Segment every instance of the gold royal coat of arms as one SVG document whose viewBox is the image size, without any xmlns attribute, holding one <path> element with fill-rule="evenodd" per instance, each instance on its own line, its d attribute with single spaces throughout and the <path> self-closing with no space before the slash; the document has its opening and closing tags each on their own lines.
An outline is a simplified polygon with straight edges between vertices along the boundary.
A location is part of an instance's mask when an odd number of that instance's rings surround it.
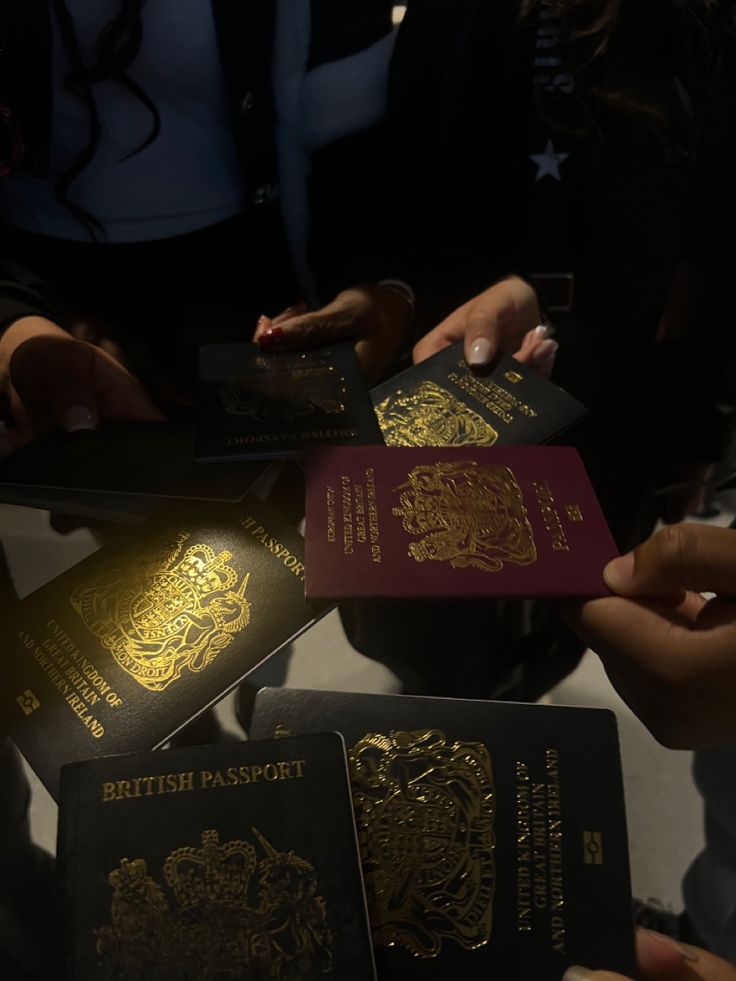
<svg viewBox="0 0 736 981">
<path fill-rule="evenodd" d="M 432 958 L 441 954 L 444 941 L 452 941 L 468 951 L 483 946 L 490 940 L 495 882 L 495 795 L 491 759 L 488 749 L 482 743 L 450 742 L 439 729 L 366 734 L 348 751 L 351 781 L 374 942 L 386 946 L 400 945 L 416 956 Z"/>
<path fill-rule="evenodd" d="M 181 555 L 190 534 L 186 530 L 160 539 L 143 554 L 122 565 L 110 561 L 96 580 L 78 586 L 71 597 L 71 604 L 88 628 L 112 654 L 118 664 L 141 685 L 151 691 L 163 691 L 186 671 L 201 672 L 250 620 L 250 604 L 245 597 L 248 574 L 238 583 L 238 574 L 227 562 L 233 557 L 229 551 L 216 552 L 206 544 L 193 544 Z"/>
<path fill-rule="evenodd" d="M 392 509 L 393 515 L 402 519 L 403 529 L 417 539 L 409 544 L 408 553 L 416 561 L 447 561 L 452 568 L 474 567 L 485 572 L 499 572 L 506 562 L 525 567 L 537 560 L 537 552 L 521 489 L 512 471 L 501 465 L 481 465 L 468 460 L 415 466 L 408 475 L 408 481 L 394 490 L 399 494 L 400 506 Z"/>
</svg>

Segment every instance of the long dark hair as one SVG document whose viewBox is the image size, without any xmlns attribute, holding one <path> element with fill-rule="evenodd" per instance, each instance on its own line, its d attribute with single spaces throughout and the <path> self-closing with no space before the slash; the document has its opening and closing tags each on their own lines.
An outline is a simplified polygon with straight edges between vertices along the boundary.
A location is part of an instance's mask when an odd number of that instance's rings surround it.
<svg viewBox="0 0 736 981">
<path fill-rule="evenodd" d="M 565 27 L 568 40 L 565 52 L 565 70 L 574 75 L 579 75 L 585 72 L 608 52 L 621 17 L 623 0 L 521 0 L 520 18 L 524 20 L 533 17 L 543 7 L 554 10 Z M 601 73 L 601 77 L 589 87 L 588 94 L 595 102 L 608 108 L 614 113 L 638 120 L 661 140 L 667 127 L 667 114 L 664 107 L 646 98 L 629 83 L 624 83 L 622 78 Z M 710 13 L 720 7 L 725 18 L 732 17 L 733 0 L 672 0 L 672 8 L 678 8 L 697 26 L 703 28 L 702 35 L 707 45 L 706 21 Z M 638 0 L 645 5 L 649 0 Z"/>
<path fill-rule="evenodd" d="M 112 80 L 122 86 L 143 104 L 151 114 L 151 128 L 145 140 L 123 159 L 127 159 L 150 146 L 160 133 L 161 119 L 156 106 L 147 94 L 128 74 L 127 70 L 139 52 L 143 36 L 142 11 L 146 0 L 119 0 L 119 11 L 98 35 L 94 46 L 95 62 L 91 65 L 85 65 L 74 22 L 65 0 L 51 0 L 58 21 L 62 42 L 72 65 L 72 71 L 65 80 L 65 84 L 86 106 L 89 122 L 89 140 L 73 162 L 56 180 L 55 189 L 58 197 L 82 222 L 95 240 L 105 235 L 99 221 L 70 199 L 70 190 L 74 182 L 84 171 L 95 157 L 102 138 L 102 128 L 93 86 L 103 81 Z"/>
</svg>

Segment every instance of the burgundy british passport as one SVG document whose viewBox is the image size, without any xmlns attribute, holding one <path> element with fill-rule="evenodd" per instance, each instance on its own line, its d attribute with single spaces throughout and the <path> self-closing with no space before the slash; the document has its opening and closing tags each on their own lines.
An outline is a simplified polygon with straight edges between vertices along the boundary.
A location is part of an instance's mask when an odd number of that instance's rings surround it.
<svg viewBox="0 0 736 981">
<path fill-rule="evenodd" d="M 606 563 L 617 555 L 616 547 L 578 453 L 570 447 L 442 448 L 340 447 L 317 449 L 308 459 L 306 517 L 306 594 L 308 598 L 437 598 L 601 596 L 608 593 L 601 574 Z"/>
</svg>

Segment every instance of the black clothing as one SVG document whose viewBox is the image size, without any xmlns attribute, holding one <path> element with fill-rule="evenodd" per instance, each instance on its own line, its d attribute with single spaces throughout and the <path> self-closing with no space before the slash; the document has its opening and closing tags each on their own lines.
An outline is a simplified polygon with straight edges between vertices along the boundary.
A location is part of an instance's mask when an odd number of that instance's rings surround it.
<svg viewBox="0 0 736 981">
<path fill-rule="evenodd" d="M 161 242 L 124 245 L 91 244 L 89 248 L 75 243 L 46 240 L 0 227 L 0 271 L 0 329 L 23 315 L 58 316 L 57 293 L 73 294 L 79 281 L 74 275 L 81 255 L 112 289 L 115 297 L 126 298 L 132 310 L 148 306 L 158 290 L 163 295 L 169 269 L 180 290 L 169 294 L 174 311 L 185 306 L 199 290 L 213 305 L 233 301 L 236 316 L 277 312 L 296 297 L 296 287 L 276 209 L 277 169 L 272 71 L 276 5 L 270 0 L 243 3 L 238 0 L 211 0 L 222 68 L 230 104 L 233 136 L 239 154 L 251 206 L 242 220 Z M 22 167 L 38 177 L 47 174 L 51 133 L 51 30 L 48 0 L 9 0 L 0 13 L 0 111 L 7 106 L 26 146 Z M 356 0 L 347 6 L 331 0 L 309 0 L 311 17 L 309 68 L 345 58 L 387 35 L 391 28 L 392 0 Z M 97 300 L 91 275 L 76 298 Z M 94 311 L 100 316 L 107 314 L 104 307 Z M 99 297 L 113 296 L 99 288 Z M 151 273 L 151 260 L 156 259 L 156 271 Z"/>
<path fill-rule="evenodd" d="M 730 58 L 729 5 L 721 4 L 709 16 L 696 17 L 694 2 L 623 0 L 619 22 L 606 52 L 586 63 L 588 40 L 563 40 L 563 58 L 577 66 L 572 94 L 551 85 L 534 60 L 548 48 L 537 48 L 540 20 L 535 16 L 520 24 L 518 0 L 428 0 L 409 6 L 393 58 L 389 124 L 401 175 L 395 206 L 411 250 L 408 260 L 427 328 L 505 273 L 574 273 L 575 295 L 572 313 L 553 316 L 560 345 L 554 379 L 591 408 L 591 428 L 584 451 L 622 546 L 628 543 L 641 493 L 653 479 L 652 458 L 703 442 L 710 418 L 708 405 L 714 386 L 713 352 L 732 332 L 721 315 L 725 298 L 725 264 L 733 217 L 733 96 L 726 73 Z M 685 335 L 660 346 L 655 342 L 675 270 L 686 260 L 703 280 L 703 297 Z M 543 153 L 548 139 L 566 157 L 559 167 L 559 179 L 541 173 L 532 157 Z"/>
</svg>

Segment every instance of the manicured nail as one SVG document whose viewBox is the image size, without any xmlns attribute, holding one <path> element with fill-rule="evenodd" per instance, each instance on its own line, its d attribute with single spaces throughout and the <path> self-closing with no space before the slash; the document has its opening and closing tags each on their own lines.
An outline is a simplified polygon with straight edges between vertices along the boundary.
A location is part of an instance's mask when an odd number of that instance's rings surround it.
<svg viewBox="0 0 736 981">
<path fill-rule="evenodd" d="M 282 344 L 286 338 L 285 332 L 282 328 L 277 326 L 270 329 L 258 338 L 258 343 L 262 349 L 267 350 Z"/>
<path fill-rule="evenodd" d="M 11 442 L 4 437 L 0 436 L 0 460 L 4 459 L 9 456 L 13 453 L 15 448 Z"/>
<path fill-rule="evenodd" d="M 641 932 L 656 941 L 661 943 L 670 949 L 675 949 L 687 963 L 698 963 L 699 959 L 696 949 L 680 943 L 672 938 L 657 932 L 641 928 Z"/>
<path fill-rule="evenodd" d="M 538 340 L 547 340 L 550 336 L 549 328 L 545 325 L 538 325 L 534 330 L 535 338 Z"/>
<path fill-rule="evenodd" d="M 80 431 L 95 430 L 97 425 L 95 415 L 89 407 L 78 405 L 71 405 L 64 411 L 63 420 L 63 428 L 70 433 Z"/>
<path fill-rule="evenodd" d="M 490 363 L 492 356 L 492 346 L 490 341 L 482 337 L 478 337 L 472 343 L 468 360 L 468 364 L 475 367 L 484 366 Z"/>
<path fill-rule="evenodd" d="M 630 583 L 633 577 L 634 571 L 635 560 L 633 552 L 629 552 L 624 555 L 613 560 L 604 568 L 603 573 L 604 582 L 615 592 L 626 588 Z"/>
<path fill-rule="evenodd" d="M 595 976 L 594 972 L 586 968 L 579 966 L 570 966 L 563 976 L 562 981 L 591 981 Z"/>
<path fill-rule="evenodd" d="M 539 367 L 548 365 L 549 363 L 553 362 L 559 347 L 558 342 L 551 340 L 545 340 L 536 348 L 531 356 L 531 361 Z"/>
</svg>

